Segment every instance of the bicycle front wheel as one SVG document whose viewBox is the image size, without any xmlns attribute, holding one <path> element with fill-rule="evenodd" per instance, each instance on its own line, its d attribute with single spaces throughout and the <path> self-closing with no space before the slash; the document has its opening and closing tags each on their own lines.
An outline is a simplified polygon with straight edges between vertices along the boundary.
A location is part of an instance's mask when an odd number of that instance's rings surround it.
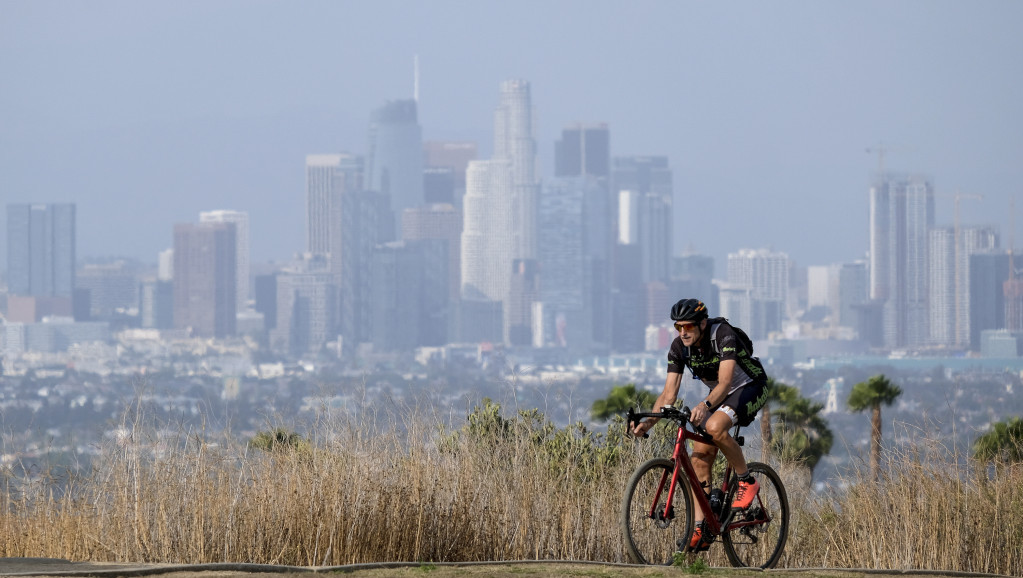
<svg viewBox="0 0 1023 578">
<path fill-rule="evenodd" d="M 757 480 L 760 486 L 757 497 L 749 508 L 735 513 L 722 536 L 723 545 L 730 563 L 736 567 L 746 567 L 773 568 L 778 562 L 782 554 L 787 539 L 789 527 L 789 507 L 786 491 L 778 474 L 768 465 L 751 461 L 748 466 L 750 472 Z M 734 474 L 725 503 L 732 503 L 737 487 Z"/>
<path fill-rule="evenodd" d="M 630 559 L 637 564 L 669 564 L 673 562 L 675 552 L 683 550 L 693 529 L 693 500 L 688 479 L 681 471 L 670 505 L 667 501 L 674 465 L 670 459 L 658 458 L 647 461 L 636 470 L 628 482 L 621 509 L 620 522 Z"/>
</svg>

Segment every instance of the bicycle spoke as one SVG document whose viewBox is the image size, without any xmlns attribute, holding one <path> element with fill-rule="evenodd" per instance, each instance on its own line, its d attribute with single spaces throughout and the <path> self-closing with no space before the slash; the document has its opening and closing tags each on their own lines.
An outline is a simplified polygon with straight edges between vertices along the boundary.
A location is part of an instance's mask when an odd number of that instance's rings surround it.
<svg viewBox="0 0 1023 578">
<path fill-rule="evenodd" d="M 629 481 L 623 503 L 620 522 L 625 536 L 629 556 L 634 562 L 642 564 L 660 564 L 672 562 L 674 553 L 684 547 L 692 530 L 693 510 L 692 499 L 686 478 L 681 477 L 675 487 L 671 505 L 667 504 L 668 493 L 673 463 L 666 459 L 653 459 L 640 466 Z"/>
<path fill-rule="evenodd" d="M 765 464 L 749 463 L 749 470 L 760 485 L 758 497 L 750 507 L 733 515 L 729 528 L 722 537 L 724 546 L 730 562 L 735 566 L 767 568 L 775 567 L 782 554 L 788 533 L 789 511 L 787 496 L 783 484 L 775 471 Z M 732 501 L 735 489 L 734 485 L 726 500 Z"/>
</svg>

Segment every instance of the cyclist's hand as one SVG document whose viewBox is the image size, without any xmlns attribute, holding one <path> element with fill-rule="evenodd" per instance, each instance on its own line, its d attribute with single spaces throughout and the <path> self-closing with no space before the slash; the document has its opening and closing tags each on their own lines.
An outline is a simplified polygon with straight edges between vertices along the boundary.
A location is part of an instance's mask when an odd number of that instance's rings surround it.
<svg viewBox="0 0 1023 578">
<path fill-rule="evenodd" d="M 690 422 L 697 426 L 701 426 L 706 419 L 710 413 L 709 409 L 702 403 L 698 403 L 691 411 Z"/>
<path fill-rule="evenodd" d="M 640 438 L 645 437 L 647 433 L 653 426 L 654 422 L 650 420 L 643 420 L 635 424 L 631 432 L 634 437 Z"/>
</svg>

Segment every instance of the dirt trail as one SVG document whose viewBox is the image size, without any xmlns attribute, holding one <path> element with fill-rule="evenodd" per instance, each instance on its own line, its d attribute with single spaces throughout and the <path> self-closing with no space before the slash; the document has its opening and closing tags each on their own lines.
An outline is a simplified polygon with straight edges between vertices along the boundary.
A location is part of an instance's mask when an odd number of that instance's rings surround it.
<svg viewBox="0 0 1023 578">
<path fill-rule="evenodd" d="M 574 576 L 598 578 L 609 577 L 642 577 L 695 576 L 682 568 L 575 562 L 525 562 L 438 564 L 373 564 L 312 568 L 247 564 L 218 564 L 196 565 L 144 564 L 72 562 L 52 558 L 0 558 L 0 576 L 90 576 L 99 577 L 162 576 L 168 578 L 322 578 L 326 575 L 339 573 L 357 578 L 408 577 L 452 578 L 471 577 L 499 578 L 510 577 L 555 577 Z M 918 578 L 979 577 L 997 575 L 955 572 L 854 570 L 844 569 L 781 569 L 765 571 L 772 578 L 862 578 L 866 576 L 877 578 L 914 576 Z M 708 576 L 764 576 L 764 571 L 727 568 L 710 568 L 703 573 Z"/>
</svg>

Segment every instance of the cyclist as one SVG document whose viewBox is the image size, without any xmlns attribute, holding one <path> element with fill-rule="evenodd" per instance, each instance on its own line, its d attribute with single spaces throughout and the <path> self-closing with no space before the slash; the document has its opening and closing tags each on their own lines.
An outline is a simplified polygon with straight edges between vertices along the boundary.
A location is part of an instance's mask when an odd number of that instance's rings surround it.
<svg viewBox="0 0 1023 578">
<path fill-rule="evenodd" d="M 714 444 L 694 442 L 692 453 L 693 466 L 705 492 L 710 490 L 713 463 L 719 448 L 740 480 L 731 508 L 744 510 L 751 504 L 759 489 L 759 484 L 749 473 L 741 448 L 731 436 L 730 429 L 737 424 L 749 425 L 767 399 L 767 376 L 762 365 L 732 327 L 722 318 L 710 319 L 705 304 L 697 299 L 682 299 L 673 305 L 670 316 L 679 335 L 672 342 L 668 356 L 667 377 L 663 391 L 655 402 L 654 410 L 674 403 L 678 395 L 683 372 L 687 366 L 695 377 L 710 388 L 706 398 L 692 408 L 691 421 L 705 430 L 714 439 Z M 712 538 L 703 541 L 703 521 L 706 514 L 698 507 L 694 513 L 696 526 L 688 548 L 691 552 L 709 549 Z M 656 423 L 657 419 L 646 419 L 634 426 L 632 434 L 640 438 Z"/>
</svg>

